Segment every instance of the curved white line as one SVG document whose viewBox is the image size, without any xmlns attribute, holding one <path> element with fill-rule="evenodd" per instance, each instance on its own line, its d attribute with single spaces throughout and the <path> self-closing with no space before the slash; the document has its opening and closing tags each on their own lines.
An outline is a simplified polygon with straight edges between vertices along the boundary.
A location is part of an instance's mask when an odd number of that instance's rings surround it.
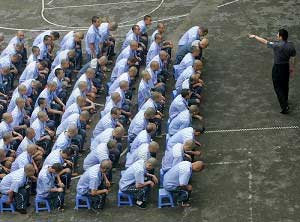
<svg viewBox="0 0 300 222">
<path fill-rule="evenodd" d="M 48 20 L 44 15 L 45 7 L 45 0 L 42 0 L 42 5 L 41 16 L 43 20 L 49 24 L 60 27 L 65 28 L 74 29 L 78 29 L 87 28 L 85 27 L 76 27 L 68 26 L 57 24 Z M 121 25 L 125 24 L 129 22 L 135 21 L 140 18 L 143 18 L 145 15 L 154 13 L 157 10 L 161 7 L 165 0 L 161 0 L 160 4 L 155 8 L 151 11 L 145 14 L 134 19 L 133 19 L 119 23 L 119 25 Z"/>
<path fill-rule="evenodd" d="M 73 8 L 89 7 L 94 6 L 114 5 L 125 4 L 138 3 L 155 2 L 160 1 L 158 0 L 147 0 L 143 1 L 136 1 L 120 2 L 103 3 L 91 4 L 80 5 L 66 6 L 61 6 L 46 8 L 45 9 L 49 10 L 56 9 Z"/>
<path fill-rule="evenodd" d="M 15 28 L 0 26 L 0 29 L 16 31 L 22 31 L 35 32 L 39 32 L 48 31 L 49 29 L 33 29 L 19 28 Z M 166 18 L 153 21 L 153 23 L 157 23 L 158 22 L 171 20 L 188 16 L 188 14 L 184 14 L 182 15 L 174 16 Z M 69 32 L 70 31 L 85 31 L 89 28 L 85 27 L 84 28 L 68 29 L 51 29 L 53 31 Z M 129 27 L 135 24 L 126 24 L 128 25 L 122 25 L 118 27 L 120 28 L 125 27 Z"/>
</svg>

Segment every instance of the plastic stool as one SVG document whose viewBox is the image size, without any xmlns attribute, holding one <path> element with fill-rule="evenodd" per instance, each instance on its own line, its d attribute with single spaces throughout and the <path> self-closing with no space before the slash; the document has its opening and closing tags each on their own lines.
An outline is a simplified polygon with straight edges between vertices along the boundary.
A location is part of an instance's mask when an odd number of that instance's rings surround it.
<svg viewBox="0 0 300 222">
<path fill-rule="evenodd" d="M 40 211 L 46 211 L 50 212 L 51 210 L 50 205 L 48 200 L 44 198 L 36 196 L 35 201 L 35 210 L 37 214 Z M 45 204 L 45 207 L 40 207 L 39 204 Z"/>
<path fill-rule="evenodd" d="M 84 196 L 79 194 L 76 195 L 76 200 L 75 209 L 78 210 L 80 208 L 84 208 L 91 209 L 89 197 L 88 199 L 88 196 Z M 82 204 L 81 203 L 80 205 L 80 201 L 86 202 Z"/>
<path fill-rule="evenodd" d="M 133 206 L 133 196 L 122 192 L 120 189 L 118 192 L 117 202 L 118 200 L 118 207 L 123 206 Z M 120 200 L 123 198 L 125 200 Z"/>
<path fill-rule="evenodd" d="M 15 207 L 13 203 L 11 203 L 10 202 L 9 207 L 4 207 L 4 205 L 8 199 L 8 196 L 7 195 L 3 195 L 0 200 L 0 212 L 3 213 L 3 211 L 8 211 L 15 212 Z"/>
<path fill-rule="evenodd" d="M 162 189 L 163 185 L 164 173 L 164 172 L 161 168 L 160 171 L 160 178 L 159 176 L 160 180 L 160 186 Z"/>
<path fill-rule="evenodd" d="M 174 204 L 172 194 L 164 189 L 165 188 L 161 188 L 159 189 L 158 204 L 158 208 L 161 208 L 165 206 L 169 206 L 174 207 Z M 163 199 L 168 200 L 164 202 L 163 203 Z"/>
</svg>

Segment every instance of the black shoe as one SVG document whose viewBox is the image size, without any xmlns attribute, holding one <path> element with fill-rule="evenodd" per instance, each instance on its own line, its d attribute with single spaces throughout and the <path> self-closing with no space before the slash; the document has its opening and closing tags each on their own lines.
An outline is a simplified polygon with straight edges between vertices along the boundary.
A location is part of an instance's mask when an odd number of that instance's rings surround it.
<svg viewBox="0 0 300 222">
<path fill-rule="evenodd" d="M 287 107 L 283 109 L 280 113 L 283 114 L 288 114 L 289 112 L 289 106 L 287 106 Z"/>
<path fill-rule="evenodd" d="M 22 214 L 27 214 L 27 211 L 24 209 L 16 209 L 16 211 Z"/>
<path fill-rule="evenodd" d="M 142 204 L 137 204 L 136 202 L 136 206 L 141 209 L 146 209 L 146 203 L 144 202 L 140 203 Z"/>
</svg>

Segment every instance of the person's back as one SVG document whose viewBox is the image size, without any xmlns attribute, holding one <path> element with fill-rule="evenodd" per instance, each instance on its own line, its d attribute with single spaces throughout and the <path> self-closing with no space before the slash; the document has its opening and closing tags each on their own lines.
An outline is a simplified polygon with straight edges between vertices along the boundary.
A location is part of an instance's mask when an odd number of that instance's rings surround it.
<svg viewBox="0 0 300 222">
<path fill-rule="evenodd" d="M 144 183 L 144 179 L 145 167 L 144 160 L 138 160 L 122 173 L 122 176 L 119 182 L 119 187 L 121 191 L 125 189 L 128 186 L 134 183 L 138 183 L 140 182 Z"/>
<path fill-rule="evenodd" d="M 91 181 L 92 179 L 93 185 L 95 183 L 99 185 L 101 184 L 102 175 L 100 172 L 100 164 L 97 164 L 87 169 L 80 178 L 78 182 L 77 187 L 76 189 L 78 194 L 85 195 L 89 190 L 89 186 L 91 185 Z"/>
<path fill-rule="evenodd" d="M 288 64 L 290 60 L 290 58 L 295 56 L 296 55 L 296 51 L 293 43 L 286 41 L 278 41 L 276 42 L 270 42 L 268 43 L 268 47 L 272 48 L 274 52 L 274 64 Z"/>
<path fill-rule="evenodd" d="M 163 186 L 166 190 L 174 190 L 178 187 L 182 185 L 187 185 L 191 176 L 192 172 L 192 163 L 188 161 L 183 161 L 174 166 L 164 175 Z"/>
</svg>

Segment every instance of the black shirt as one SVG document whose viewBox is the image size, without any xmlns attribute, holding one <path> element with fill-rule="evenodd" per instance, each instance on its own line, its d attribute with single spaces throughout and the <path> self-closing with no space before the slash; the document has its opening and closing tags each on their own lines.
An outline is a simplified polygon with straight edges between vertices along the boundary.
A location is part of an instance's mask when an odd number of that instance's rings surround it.
<svg viewBox="0 0 300 222">
<path fill-rule="evenodd" d="M 295 57 L 296 55 L 296 51 L 294 46 L 293 43 L 288 42 L 284 41 L 279 41 L 277 42 L 268 42 L 267 45 L 268 47 L 273 49 L 274 53 L 274 64 L 288 64 L 290 59 L 290 57 Z"/>
</svg>

